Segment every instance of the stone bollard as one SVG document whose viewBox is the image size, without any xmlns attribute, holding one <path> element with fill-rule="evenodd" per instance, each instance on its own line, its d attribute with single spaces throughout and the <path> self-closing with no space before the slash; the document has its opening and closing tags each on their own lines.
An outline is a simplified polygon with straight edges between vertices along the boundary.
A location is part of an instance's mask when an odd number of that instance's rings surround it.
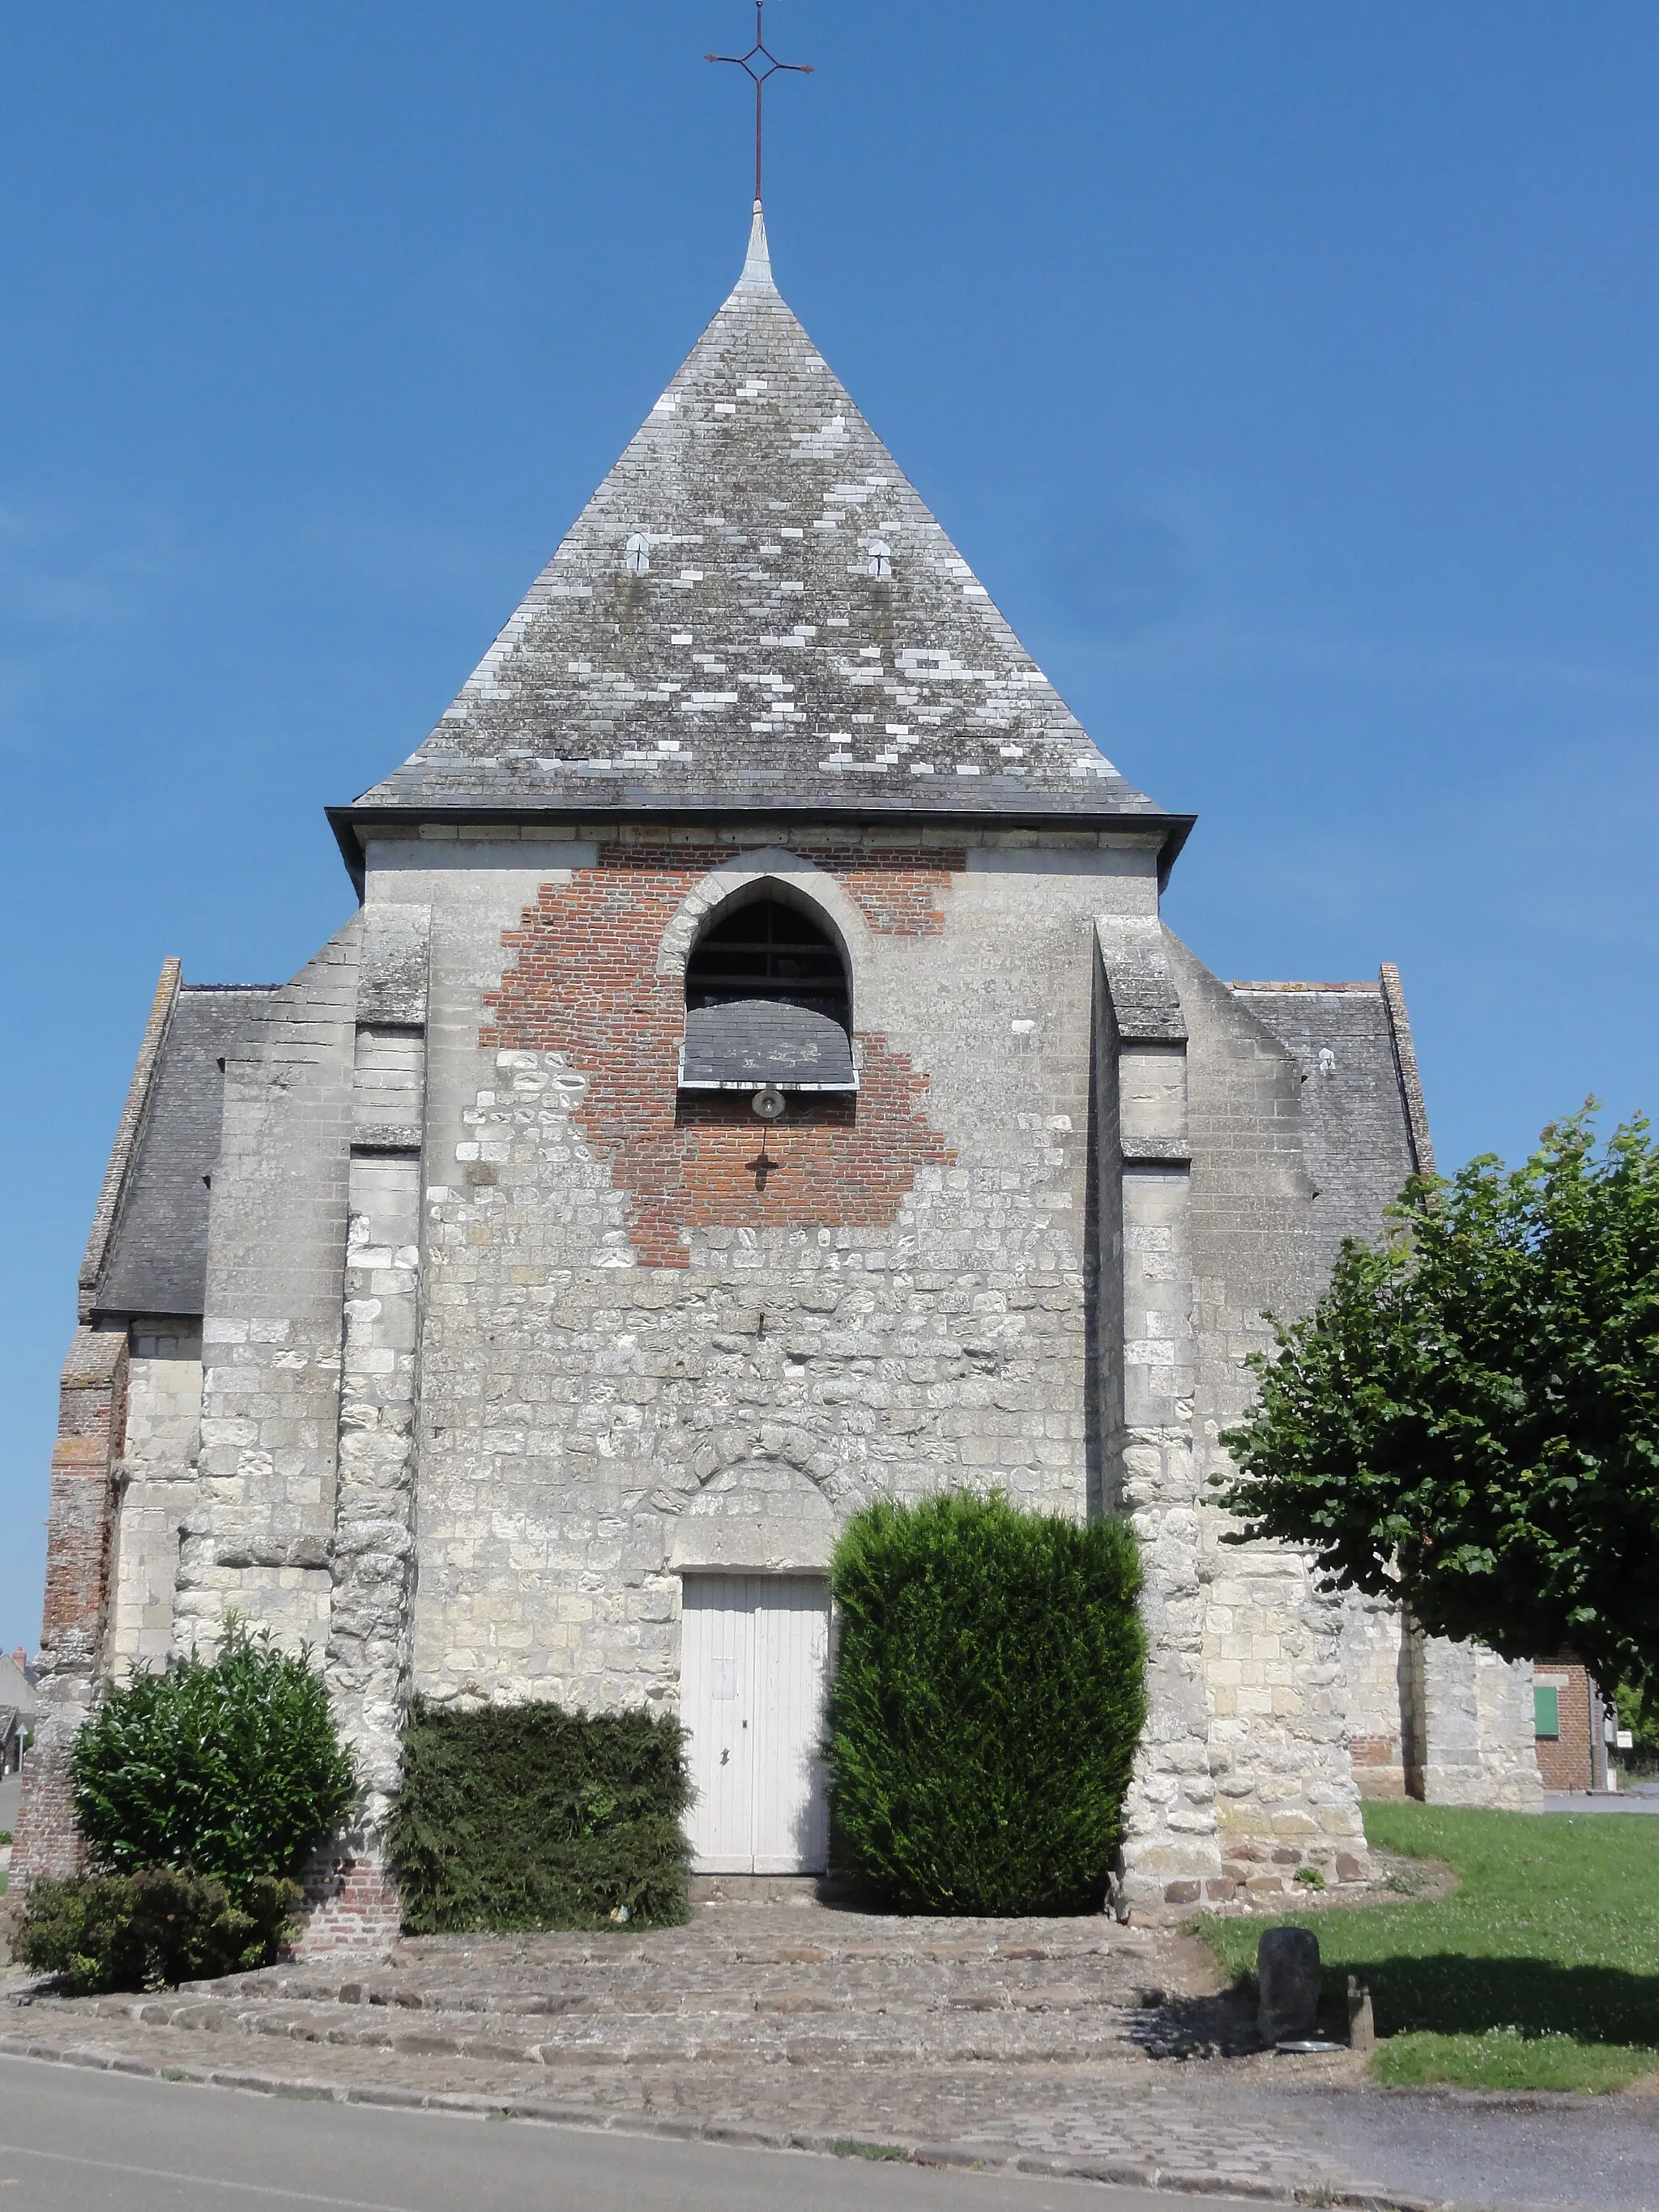
<svg viewBox="0 0 1659 2212">
<path fill-rule="evenodd" d="M 1321 1966 L 1318 1939 L 1310 1930 L 1291 1926 L 1279 1926 L 1264 1930 L 1258 1947 L 1259 2031 L 1264 2041 L 1271 2045 L 1286 2038 L 1310 2038 L 1316 2029 L 1321 1987 Z"/>
<path fill-rule="evenodd" d="M 1347 1979 L 1349 2033 L 1349 2046 L 1355 2051 L 1367 2052 L 1376 2050 L 1376 2036 L 1371 1998 L 1369 1988 L 1352 1973 Z"/>
</svg>

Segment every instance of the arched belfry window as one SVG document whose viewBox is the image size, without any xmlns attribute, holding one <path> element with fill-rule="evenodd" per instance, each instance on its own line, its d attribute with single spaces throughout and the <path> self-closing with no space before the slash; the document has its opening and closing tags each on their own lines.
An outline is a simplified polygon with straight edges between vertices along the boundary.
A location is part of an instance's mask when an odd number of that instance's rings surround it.
<svg viewBox="0 0 1659 2212">
<path fill-rule="evenodd" d="M 769 1085 L 783 1091 L 853 1091 L 858 1088 L 850 1042 L 850 996 L 842 949 L 812 915 L 774 897 L 761 896 L 720 914 L 693 948 L 685 971 L 686 1020 L 679 1079 L 683 1089 L 753 1091 Z"/>
</svg>

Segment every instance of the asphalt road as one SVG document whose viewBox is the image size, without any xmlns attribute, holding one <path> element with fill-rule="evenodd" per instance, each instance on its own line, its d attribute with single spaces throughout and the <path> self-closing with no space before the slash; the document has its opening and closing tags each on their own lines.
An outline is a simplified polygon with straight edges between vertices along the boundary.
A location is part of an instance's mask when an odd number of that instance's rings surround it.
<svg viewBox="0 0 1659 2212">
<path fill-rule="evenodd" d="M 1521 2212 L 1656 2212 L 1659 2206 L 1659 2099 L 1646 2095 L 1560 2097 L 1443 2091 L 1335 2091 L 1311 2088 L 1285 2094 L 1284 2109 L 1350 2168 L 1382 2190 L 1466 2208 L 1498 2206 Z"/>
<path fill-rule="evenodd" d="M 35 2061 L 0 2058 L 0 2212 L 1172 2212 L 1181 2198 L 1095 2184 L 975 2175 L 807 2154 L 790 2154 L 297 2100 L 102 2073 Z M 1206 2197 L 1204 2212 L 1262 2212 L 1261 2205 Z"/>
</svg>

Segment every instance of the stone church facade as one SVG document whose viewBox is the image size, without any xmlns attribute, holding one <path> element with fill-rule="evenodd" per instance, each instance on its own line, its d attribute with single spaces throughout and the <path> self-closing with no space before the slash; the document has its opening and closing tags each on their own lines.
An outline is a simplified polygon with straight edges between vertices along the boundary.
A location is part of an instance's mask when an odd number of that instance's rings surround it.
<svg viewBox="0 0 1659 2212">
<path fill-rule="evenodd" d="M 823 1849 L 813 1729 L 831 1644 L 823 1577 L 836 1528 L 862 1501 L 970 1485 L 1068 1516 L 1127 1512 L 1145 1549 L 1152 1707 L 1129 1811 L 1125 1887 L 1149 1907 L 1273 1890 L 1304 1863 L 1349 1880 L 1363 1872 L 1362 1793 L 1518 1806 L 1539 1802 L 1527 1670 L 1419 1638 L 1389 1608 L 1323 1596 L 1291 1553 L 1227 1546 L 1207 1489 L 1267 1324 L 1312 1304 L 1343 1236 L 1368 1234 L 1430 1144 L 1400 983 L 1223 982 L 1163 926 L 1159 896 L 1188 831 L 1106 762 L 1024 651 L 775 289 L 759 210 L 741 280 L 454 703 L 403 768 L 331 818 L 362 905 L 288 985 L 197 986 L 165 967 L 87 1251 L 52 1479 L 41 1741 L 21 1820 L 16 1876 L 73 1861 L 62 1750 L 100 1680 L 214 1641 L 231 1609 L 318 1653 L 370 1789 L 364 1831 L 335 1854 L 319 1927 L 385 1910 L 374 1842 L 409 1697 L 680 1709 L 692 1732 L 699 1863 L 734 1871 L 811 1870 Z"/>
</svg>

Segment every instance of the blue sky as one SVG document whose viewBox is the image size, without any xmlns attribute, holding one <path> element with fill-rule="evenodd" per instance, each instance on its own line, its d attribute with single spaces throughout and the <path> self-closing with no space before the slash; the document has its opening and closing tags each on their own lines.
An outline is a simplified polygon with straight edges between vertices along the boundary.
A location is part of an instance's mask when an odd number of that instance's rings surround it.
<svg viewBox="0 0 1659 2212">
<path fill-rule="evenodd" d="M 1594 1091 L 1617 1114 L 1655 1103 L 1659 775 L 1659 9 L 1540 0 L 1059 0 L 1039 12 L 1002 0 L 771 0 L 773 43 L 818 68 L 775 92 L 766 198 L 783 292 L 1063 693 L 1131 780 L 1200 820 L 1168 902 L 1171 921 L 1224 976 L 1363 977 L 1389 957 L 1403 967 L 1442 1162 L 1525 1149 L 1542 1122 Z M 349 911 L 350 894 L 321 815 L 406 757 L 459 685 L 735 277 L 751 184 L 744 83 L 699 57 L 748 42 L 743 0 L 237 0 L 0 8 L 0 769 L 3 773 L 5 1267 L 0 1270 L 0 1645 L 37 1640 L 48 1453 L 78 1258 L 160 960 L 176 951 L 195 981 L 283 978 Z"/>
</svg>

